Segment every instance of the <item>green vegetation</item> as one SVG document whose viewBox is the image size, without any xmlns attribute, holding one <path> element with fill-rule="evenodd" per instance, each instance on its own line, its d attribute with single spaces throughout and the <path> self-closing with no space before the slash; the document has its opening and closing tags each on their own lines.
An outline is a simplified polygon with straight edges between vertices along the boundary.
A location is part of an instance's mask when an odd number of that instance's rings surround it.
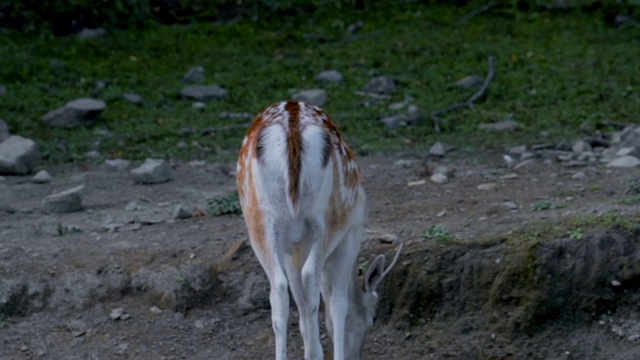
<svg viewBox="0 0 640 360">
<path fill-rule="evenodd" d="M 578 228 L 578 229 L 571 230 L 567 232 L 567 236 L 568 235 L 570 239 L 579 240 L 583 238 L 584 236 L 584 234 L 582 230 Z"/>
<path fill-rule="evenodd" d="M 554 209 L 559 209 L 564 208 L 567 206 L 563 204 L 559 204 L 553 201 L 544 199 L 545 200 L 539 200 L 535 202 L 531 205 L 532 210 L 535 211 L 542 211 Z"/>
<path fill-rule="evenodd" d="M 633 205 L 640 204 L 640 195 L 632 195 L 624 198 L 620 201 L 622 204 L 629 205 Z"/>
<path fill-rule="evenodd" d="M 595 193 L 603 190 L 603 186 L 601 185 L 593 185 L 588 188 L 588 192 Z"/>
<path fill-rule="evenodd" d="M 427 239 L 431 239 L 437 242 L 441 243 L 448 242 L 455 239 L 454 235 L 450 233 L 448 229 L 442 225 L 434 225 L 429 228 L 423 232 L 422 236 Z"/>
<path fill-rule="evenodd" d="M 214 199 L 209 203 L 209 209 L 208 213 L 213 216 L 217 216 L 231 214 L 241 214 L 241 209 L 239 201 L 239 197 L 237 192 L 233 192 L 233 193 L 225 197 Z"/>
<path fill-rule="evenodd" d="M 57 226 L 57 232 L 58 236 L 63 236 L 71 234 L 82 233 L 81 229 L 74 226 L 66 226 L 59 223 Z"/>
<path fill-rule="evenodd" d="M 492 243 L 498 240 L 508 241 L 511 243 L 535 244 L 549 240 L 567 236 L 571 239 L 578 240 L 583 238 L 593 231 L 599 231 L 603 229 L 617 228 L 626 231 L 633 232 L 640 228 L 640 220 L 613 212 L 610 212 L 602 215 L 571 217 L 565 217 L 554 219 L 543 224 L 529 225 L 498 238 L 493 236 L 480 240 L 480 242 L 488 243 Z"/>
<path fill-rule="evenodd" d="M 145 23 L 127 30 L 110 29 L 109 36 L 83 41 L 74 36 L 55 37 L 46 31 L 24 33 L 0 32 L 0 84 L 7 86 L 7 94 L 0 96 L 0 118 L 7 121 L 13 133 L 36 139 L 47 162 L 81 161 L 96 141 L 102 156 L 138 159 L 150 156 L 176 158 L 229 159 L 235 157 L 248 119 L 224 119 L 217 115 L 223 111 L 257 113 L 261 108 L 292 95 L 291 89 L 322 87 L 328 91 L 328 102 L 323 106 L 336 120 L 348 140 L 359 152 L 424 150 L 435 138 L 470 149 L 498 143 L 541 142 L 539 133 L 546 130 L 551 138 L 576 135 L 581 122 L 596 125 L 604 119 L 622 123 L 636 121 L 640 92 L 640 70 L 637 59 L 640 30 L 637 26 L 614 27 L 605 20 L 609 15 L 599 10 L 586 12 L 582 9 L 563 11 L 522 10 L 514 6 L 498 6 L 470 18 L 465 17 L 484 2 L 471 0 L 465 7 L 437 3 L 369 2 L 366 12 L 328 2 L 303 15 L 258 18 L 255 22 L 248 16 L 227 24 L 203 22 L 170 26 Z M 476 103 L 475 108 L 443 115 L 442 134 L 435 134 L 432 121 L 390 132 L 376 118 L 391 113 L 387 105 L 409 97 L 427 113 L 467 99 L 476 89 L 462 90 L 453 84 L 471 73 L 484 77 L 489 55 L 496 56 L 496 75 L 484 100 Z M 108 101 L 108 108 L 93 127 L 70 130 L 48 129 L 41 123 L 41 116 L 75 98 L 87 96 L 94 92 Z M 195 109 L 190 102 L 179 98 L 182 76 L 191 66 L 204 65 L 207 84 L 219 84 L 231 92 L 224 100 L 208 102 L 204 110 Z M 400 89 L 389 99 L 365 107 L 361 105 L 367 99 L 354 94 L 370 79 L 372 72 L 397 78 Z M 513 119 L 525 124 L 519 135 L 477 132 L 478 123 Z M 323 86 L 313 79 L 319 71 L 335 68 L 345 76 L 344 84 Z M 141 107 L 119 100 L 126 92 L 140 93 L 148 101 Z M 356 33 L 347 32 L 349 25 L 363 20 L 364 26 Z M 96 129 L 108 129 L 112 136 L 97 134 Z M 184 135 L 182 128 L 195 129 L 195 135 Z M 96 91 L 98 81 L 106 86 Z M 176 146 L 182 140 L 187 146 Z"/>
<path fill-rule="evenodd" d="M 629 180 L 629 184 L 627 189 L 624 194 L 631 195 L 640 195 L 640 177 L 636 177 Z"/>
</svg>

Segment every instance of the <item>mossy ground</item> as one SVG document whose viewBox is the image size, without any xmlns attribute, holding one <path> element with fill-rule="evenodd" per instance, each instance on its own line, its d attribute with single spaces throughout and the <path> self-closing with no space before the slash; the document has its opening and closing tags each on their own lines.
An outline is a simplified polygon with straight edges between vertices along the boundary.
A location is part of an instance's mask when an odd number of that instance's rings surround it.
<svg viewBox="0 0 640 360">
<path fill-rule="evenodd" d="M 351 144 L 361 152 L 421 151 L 437 138 L 471 151 L 479 145 L 541 141 L 540 131 L 548 132 L 550 138 L 577 136 L 580 123 L 594 124 L 606 120 L 623 123 L 638 121 L 640 69 L 637 65 L 640 35 L 639 26 L 613 27 L 605 22 L 602 13 L 581 11 L 553 12 L 497 7 L 471 18 L 464 17 L 481 3 L 472 1 L 468 7 L 434 4 L 401 4 L 373 7 L 364 12 L 345 7 L 325 6 L 310 15 L 277 19 L 244 19 L 229 23 L 199 23 L 171 26 L 154 25 L 142 29 L 114 30 L 104 38 L 81 40 L 74 36 L 28 35 L 6 32 L 0 35 L 0 81 L 9 91 L 0 98 L 0 117 L 9 123 L 12 133 L 37 139 L 48 162 L 81 161 L 84 153 L 95 147 L 95 129 L 106 128 L 114 135 L 101 141 L 97 149 L 104 157 L 142 158 L 147 157 L 233 159 L 244 132 L 242 125 L 248 119 L 220 119 L 220 111 L 255 112 L 277 100 L 288 98 L 293 89 L 323 87 L 328 91 L 328 100 L 324 107 L 335 118 Z M 496 56 L 496 76 L 485 99 L 473 109 L 444 115 L 443 132 L 437 135 L 431 122 L 395 131 L 386 130 L 376 118 L 389 113 L 388 104 L 409 97 L 427 113 L 466 99 L 474 90 L 461 90 L 453 83 L 470 74 L 484 76 L 489 55 Z M 90 95 L 98 80 L 107 84 L 98 97 L 108 100 L 108 108 L 94 127 L 69 130 L 47 129 L 41 122 L 42 115 L 75 98 Z M 206 67 L 206 83 L 216 83 L 230 90 L 230 97 L 208 103 L 203 111 L 194 109 L 189 101 L 178 98 L 183 73 L 196 64 Z M 392 99 L 367 108 L 359 105 L 364 99 L 354 94 L 370 79 L 372 71 L 396 78 L 401 86 Z M 480 122 L 514 119 L 524 124 L 524 130 L 517 134 L 494 134 L 476 131 Z M 319 85 L 314 79 L 315 73 L 330 68 L 343 72 L 346 82 L 339 85 Z M 139 107 L 117 99 L 125 92 L 140 93 L 148 102 Z M 347 33 L 347 26 L 361 20 L 365 26 L 354 34 Z M 197 135 L 186 138 L 179 130 L 185 127 L 196 129 Z M 199 132 L 206 127 L 219 129 L 205 136 Z M 176 146 L 180 140 L 186 140 L 187 147 Z"/>
</svg>

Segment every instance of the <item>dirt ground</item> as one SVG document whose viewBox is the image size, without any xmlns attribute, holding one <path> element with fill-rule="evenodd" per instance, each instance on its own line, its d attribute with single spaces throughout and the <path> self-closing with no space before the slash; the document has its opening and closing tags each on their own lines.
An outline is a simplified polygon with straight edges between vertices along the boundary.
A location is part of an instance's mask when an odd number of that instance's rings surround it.
<svg viewBox="0 0 640 360">
<path fill-rule="evenodd" d="M 595 218 L 613 214 L 634 218 L 640 215 L 640 206 L 621 204 L 630 179 L 637 176 L 637 169 L 609 169 L 598 163 L 575 168 L 554 160 L 554 155 L 542 156 L 517 170 L 506 168 L 502 150 L 482 149 L 474 154 L 455 152 L 427 161 L 456 170 L 446 184 L 436 184 L 425 179 L 425 158 L 410 154 L 376 155 L 359 159 L 369 199 L 367 239 L 360 252 L 366 260 L 378 253 L 392 253 L 398 240 L 406 242 L 399 264 L 385 286 L 378 321 L 367 341 L 365 359 L 640 359 L 640 234 L 611 229 L 581 229 L 580 236 L 546 239 L 555 246 L 518 244 L 515 235 L 534 227 L 553 227 L 577 217 Z M 179 203 L 206 210 L 210 199 L 230 194 L 235 186 L 232 163 L 173 163 L 174 180 L 158 185 L 135 185 L 126 172 L 107 172 L 99 165 L 84 164 L 48 168 L 54 179 L 50 184 L 33 184 L 30 177 L 12 176 L 0 181 L 0 359 L 268 359 L 274 355 L 266 279 L 246 243 L 247 235 L 241 215 L 199 216 L 173 221 L 171 213 Z M 41 201 L 44 196 L 84 183 L 83 211 L 65 214 L 44 214 Z M 518 262 L 527 250 L 536 253 L 535 279 L 524 273 L 504 273 L 499 266 Z M 292 301 L 289 342 L 291 358 L 302 358 L 301 340 L 297 327 L 297 314 Z M 441 225 L 458 238 L 452 241 L 438 241 L 421 236 L 431 225 Z M 550 200 L 560 207 L 536 212 L 532 205 L 540 200 Z M 573 282 L 569 291 L 559 285 L 572 279 L 592 281 L 594 289 Z M 572 272 L 583 259 L 590 259 L 579 277 Z M 619 254 L 618 258 L 595 259 L 593 254 Z M 527 305 L 534 296 L 538 305 L 532 308 Z M 613 274 L 606 266 L 620 264 Z M 547 283 L 553 291 L 539 292 Z M 325 350 L 331 341 L 323 334 Z M 568 258 L 582 251 L 584 258 Z M 560 305 L 548 308 L 549 300 Z"/>
</svg>

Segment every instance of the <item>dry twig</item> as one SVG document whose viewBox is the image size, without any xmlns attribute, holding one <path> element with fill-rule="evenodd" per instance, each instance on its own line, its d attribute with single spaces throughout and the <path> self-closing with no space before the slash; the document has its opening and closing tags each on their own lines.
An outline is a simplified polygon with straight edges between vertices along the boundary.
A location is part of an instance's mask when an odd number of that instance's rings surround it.
<svg viewBox="0 0 640 360">
<path fill-rule="evenodd" d="M 461 18 L 458 22 L 459 25 L 464 25 L 469 22 L 472 18 L 481 14 L 489 10 L 493 7 L 499 4 L 497 3 L 499 2 L 494 1 L 475 9 L 466 15 Z"/>
<path fill-rule="evenodd" d="M 360 96 L 370 97 L 376 99 L 388 100 L 391 99 L 391 96 L 389 95 L 374 93 L 367 92 L 361 91 L 355 91 L 354 94 Z"/>
<path fill-rule="evenodd" d="M 457 110 L 466 108 L 473 109 L 474 103 L 479 99 L 485 95 L 488 88 L 495 75 L 495 58 L 492 56 L 488 56 L 488 70 L 487 75 L 484 80 L 481 86 L 476 93 L 473 94 L 470 98 L 463 102 L 454 104 L 446 108 L 435 111 L 430 114 L 431 117 L 434 123 L 434 127 L 436 132 L 440 132 L 440 120 L 439 116 L 443 114 Z"/>
</svg>

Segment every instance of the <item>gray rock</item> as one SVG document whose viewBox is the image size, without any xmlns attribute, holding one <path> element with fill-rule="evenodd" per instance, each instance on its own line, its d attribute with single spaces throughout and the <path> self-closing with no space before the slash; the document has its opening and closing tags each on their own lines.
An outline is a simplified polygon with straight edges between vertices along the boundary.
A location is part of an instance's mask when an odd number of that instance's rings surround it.
<svg viewBox="0 0 640 360">
<path fill-rule="evenodd" d="M 66 213 L 79 211 L 83 209 L 81 193 L 84 188 L 84 184 L 76 187 L 54 194 L 48 196 L 43 199 L 43 203 L 45 211 L 55 213 Z"/>
<path fill-rule="evenodd" d="M 200 66 L 195 66 L 188 70 L 188 72 L 183 76 L 182 81 L 185 82 L 190 83 L 203 82 L 205 79 L 205 72 L 204 67 Z"/>
<path fill-rule="evenodd" d="M 416 105 L 413 105 L 413 104 L 408 106 L 407 113 L 407 125 L 416 125 L 422 123 L 422 122 L 424 118 L 422 110 Z"/>
<path fill-rule="evenodd" d="M 2 85 L 0 85 L 0 96 L 3 95 L 7 94 L 7 91 L 6 86 Z"/>
<path fill-rule="evenodd" d="M 397 160 L 393 165 L 395 167 L 399 167 L 408 168 L 412 167 L 415 162 L 415 160 L 403 159 L 399 159 L 401 160 Z"/>
<path fill-rule="evenodd" d="M 9 129 L 8 125 L 4 120 L 0 119 L 0 143 L 7 139 L 10 135 Z"/>
<path fill-rule="evenodd" d="M 407 103 L 403 101 L 402 102 L 398 102 L 390 104 L 388 108 L 390 110 L 391 110 L 395 111 L 400 110 L 407 106 Z"/>
<path fill-rule="evenodd" d="M 408 122 L 408 118 L 406 114 L 397 114 L 395 115 L 394 115 L 382 118 L 381 121 L 387 129 L 392 130 L 394 130 L 400 127 L 402 127 L 407 126 Z"/>
<path fill-rule="evenodd" d="M 52 181 L 52 176 L 45 170 L 40 170 L 33 176 L 32 181 L 35 183 L 39 184 L 43 184 L 48 183 Z"/>
<path fill-rule="evenodd" d="M 515 159 L 514 161 L 513 157 L 507 154 L 504 154 L 502 158 L 506 164 L 506 165 L 510 167 L 513 166 Z"/>
<path fill-rule="evenodd" d="M 504 120 L 506 121 L 501 121 L 493 123 L 482 123 L 478 126 L 481 130 L 500 131 L 515 131 L 521 129 L 521 124 L 513 120 Z"/>
<path fill-rule="evenodd" d="M 575 142 L 572 146 L 572 151 L 579 154 L 584 152 L 591 151 L 592 149 L 591 145 L 585 141 L 581 140 Z"/>
<path fill-rule="evenodd" d="M 137 200 L 133 200 L 126 204 L 125 209 L 127 211 L 135 211 L 140 209 L 140 205 L 139 207 Z"/>
<path fill-rule="evenodd" d="M 439 173 L 435 173 L 431 175 L 430 179 L 433 183 L 440 184 L 446 183 L 448 181 L 448 177 L 444 174 Z"/>
<path fill-rule="evenodd" d="M 321 89 L 304 89 L 306 90 L 301 90 L 292 96 L 292 99 L 316 106 L 322 106 L 326 102 L 327 98 L 327 94 L 325 90 Z"/>
<path fill-rule="evenodd" d="M 69 102 L 64 106 L 58 109 L 49 112 L 42 117 L 42 120 L 49 126 L 71 128 L 81 125 L 90 125 L 94 123 L 97 118 L 106 108 L 106 104 L 104 101 L 91 98 L 81 98 Z"/>
<path fill-rule="evenodd" d="M 182 204 L 178 204 L 174 209 L 172 213 L 172 218 L 174 219 L 178 219 L 180 220 L 190 218 L 193 216 L 194 211 L 193 207 L 184 205 Z"/>
<path fill-rule="evenodd" d="M 454 168 L 442 165 L 438 165 L 437 167 L 436 165 L 432 172 L 434 174 L 443 174 L 447 176 L 448 177 L 453 177 L 455 174 L 455 170 Z"/>
<path fill-rule="evenodd" d="M 628 127 L 623 130 L 620 134 L 620 147 L 631 147 L 640 148 L 640 126 L 635 127 Z"/>
<path fill-rule="evenodd" d="M 500 206 L 502 209 L 510 211 L 513 211 L 518 209 L 518 205 L 514 202 L 512 201 L 504 201 Z"/>
<path fill-rule="evenodd" d="M 632 167 L 636 167 L 640 165 L 640 159 L 634 156 L 628 155 L 626 156 L 620 157 L 610 161 L 606 164 L 606 167 L 629 168 Z"/>
<path fill-rule="evenodd" d="M 596 161 L 596 157 L 594 153 L 591 151 L 585 151 L 580 153 L 579 153 L 576 159 L 579 162 L 594 162 Z"/>
<path fill-rule="evenodd" d="M 424 115 L 421 109 L 417 106 L 412 104 L 407 107 L 407 113 L 403 114 L 397 114 L 385 117 L 381 119 L 385 127 L 391 130 L 406 126 L 419 124 L 423 122 L 424 118 Z"/>
<path fill-rule="evenodd" d="M 37 144 L 33 140 L 13 135 L 15 136 L 9 136 L 7 139 L 0 143 L 0 174 L 26 174 L 32 172 L 35 166 L 36 166 L 40 163 L 41 159 Z"/>
<path fill-rule="evenodd" d="M 478 191 L 479 190 L 484 191 L 489 191 L 493 190 L 497 187 L 497 183 L 483 183 L 477 186 Z"/>
<path fill-rule="evenodd" d="M 245 112 L 235 112 L 223 111 L 218 114 L 218 118 L 225 119 L 241 119 L 245 118 L 246 119 L 250 119 L 254 117 L 255 115 L 251 113 Z"/>
<path fill-rule="evenodd" d="M 630 155 L 636 156 L 636 155 L 638 152 L 635 147 L 623 147 L 619 149 L 618 150 L 615 154 L 616 157 L 620 157 Z"/>
<path fill-rule="evenodd" d="M 193 102 L 192 107 L 199 110 L 203 109 L 207 106 L 206 105 L 204 102 L 196 101 L 197 102 Z"/>
<path fill-rule="evenodd" d="M 530 159 L 532 158 L 525 160 L 520 162 L 514 166 L 514 170 L 516 170 L 531 166 L 532 165 L 535 163 L 535 159 Z"/>
<path fill-rule="evenodd" d="M 88 29 L 90 28 L 84 28 L 78 33 L 78 37 L 81 39 L 91 39 L 101 37 L 106 35 L 107 33 L 106 29 L 102 28 Z"/>
<path fill-rule="evenodd" d="M 571 176 L 572 179 L 577 180 L 582 180 L 586 178 L 587 177 L 586 173 L 582 171 L 579 171 L 575 173 Z"/>
<path fill-rule="evenodd" d="M 532 152 L 522 152 L 524 153 L 520 154 L 520 160 L 522 161 L 530 159 L 533 159 L 537 157 L 536 153 Z"/>
<path fill-rule="evenodd" d="M 502 180 L 511 180 L 516 179 L 520 177 L 518 174 L 514 173 L 510 173 L 500 176 L 501 181 Z"/>
<path fill-rule="evenodd" d="M 153 293 L 156 305 L 160 308 L 165 309 L 171 309 L 175 311 L 182 312 L 205 299 L 209 298 L 218 285 L 218 281 L 207 266 L 191 264 L 187 264 L 176 267 L 166 266 L 159 270 L 152 270 L 144 266 L 140 268 L 131 276 L 130 287 L 136 291 Z M 268 281 L 265 281 L 267 290 L 267 307 L 268 305 Z M 180 282 L 175 280 L 180 278 Z"/>
<path fill-rule="evenodd" d="M 165 160 L 150 159 L 146 159 L 142 165 L 135 169 L 131 170 L 131 175 L 135 182 L 145 184 L 155 184 L 169 181 L 172 177 L 172 173 L 170 165 Z"/>
<path fill-rule="evenodd" d="M 191 100 L 203 102 L 215 99 L 220 99 L 228 96 L 229 92 L 225 89 L 217 85 L 189 85 L 182 89 L 180 95 L 183 97 Z"/>
<path fill-rule="evenodd" d="M 260 309 L 269 309 L 269 291 L 268 282 L 262 274 L 254 272 L 250 272 L 246 277 L 243 277 L 244 281 L 242 292 L 240 296 L 237 300 L 237 304 L 238 308 L 246 312 L 253 312 Z"/>
<path fill-rule="evenodd" d="M 335 70 L 326 70 L 319 73 L 315 76 L 315 80 L 320 82 L 329 83 L 340 83 L 344 80 L 342 74 Z"/>
<path fill-rule="evenodd" d="M 117 158 L 115 159 L 109 159 L 104 162 L 104 169 L 108 171 L 114 172 L 119 171 L 123 171 L 129 168 L 130 164 L 130 161 Z"/>
<path fill-rule="evenodd" d="M 144 99 L 141 95 L 133 93 L 126 93 L 122 95 L 123 99 L 128 102 L 135 105 L 142 105 L 144 101 Z"/>
<path fill-rule="evenodd" d="M 114 308 L 110 313 L 109 317 L 114 321 L 120 319 L 124 314 L 125 313 L 124 308 L 120 307 L 116 308 Z"/>
<path fill-rule="evenodd" d="M 84 154 L 84 157 L 87 159 L 96 159 L 100 157 L 102 155 L 96 150 L 90 150 Z"/>
<path fill-rule="evenodd" d="M 96 129 L 94 132 L 94 134 L 100 137 L 105 138 L 110 138 L 113 136 L 111 132 L 109 130 L 105 129 Z"/>
<path fill-rule="evenodd" d="M 383 94 L 389 94 L 395 92 L 397 88 L 396 83 L 393 79 L 385 76 L 378 76 L 373 78 L 364 86 L 363 91 L 368 93 Z"/>
<path fill-rule="evenodd" d="M 478 87 L 483 83 L 483 79 L 481 77 L 474 75 L 470 75 L 463 78 L 456 82 L 456 86 L 457 86 L 464 89 L 469 89 L 473 88 Z"/>
<path fill-rule="evenodd" d="M 445 154 L 445 149 L 443 144 L 439 142 L 437 142 L 431 146 L 429 150 L 429 154 L 436 156 L 444 156 Z"/>
</svg>

